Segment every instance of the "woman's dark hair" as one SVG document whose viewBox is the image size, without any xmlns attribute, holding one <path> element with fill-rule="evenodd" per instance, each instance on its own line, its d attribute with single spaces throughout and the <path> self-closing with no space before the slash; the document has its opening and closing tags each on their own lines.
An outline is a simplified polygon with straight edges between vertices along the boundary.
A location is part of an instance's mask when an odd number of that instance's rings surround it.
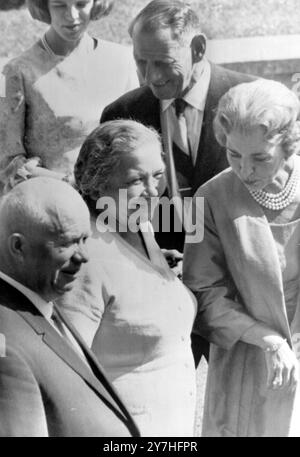
<svg viewBox="0 0 300 457">
<path fill-rule="evenodd" d="M 27 0 L 27 6 L 32 17 L 35 19 L 48 24 L 51 24 L 51 19 L 48 6 L 48 0 Z M 112 8 L 113 4 L 113 0 L 94 0 L 94 4 L 91 13 L 91 20 L 96 20 L 100 18 L 109 14 Z"/>
</svg>

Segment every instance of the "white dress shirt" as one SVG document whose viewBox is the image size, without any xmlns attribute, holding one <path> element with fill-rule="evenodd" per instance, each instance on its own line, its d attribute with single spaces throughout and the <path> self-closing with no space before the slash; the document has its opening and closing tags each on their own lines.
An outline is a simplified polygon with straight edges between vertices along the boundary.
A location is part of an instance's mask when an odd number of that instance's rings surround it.
<svg viewBox="0 0 300 457">
<path fill-rule="evenodd" d="M 211 70 L 210 63 L 204 58 L 199 64 L 199 73 L 200 75 L 197 81 L 182 99 L 186 101 L 187 105 L 184 112 L 184 116 L 186 120 L 187 128 L 188 143 L 190 148 L 191 156 L 193 164 L 195 165 L 196 161 L 202 126 L 205 106 L 208 91 L 211 75 Z M 178 134 L 180 130 L 178 117 L 176 115 L 173 103 L 175 99 L 169 99 L 167 100 L 162 100 L 161 107 L 162 112 L 165 112 L 167 121 L 168 128 L 172 139 L 183 151 L 185 148 Z"/>
</svg>

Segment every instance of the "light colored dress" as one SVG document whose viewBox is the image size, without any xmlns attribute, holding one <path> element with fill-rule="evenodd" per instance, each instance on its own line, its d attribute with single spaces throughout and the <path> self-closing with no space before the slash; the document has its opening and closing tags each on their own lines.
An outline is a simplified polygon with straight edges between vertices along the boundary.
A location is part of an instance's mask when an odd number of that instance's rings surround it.
<svg viewBox="0 0 300 457">
<path fill-rule="evenodd" d="M 288 321 L 290 326 L 291 338 L 295 353 L 300 365 L 300 342 L 299 323 L 300 311 L 299 288 L 300 282 L 299 278 L 300 266 L 299 252 L 300 248 L 300 219 L 286 223 L 279 224 L 270 223 L 270 227 L 273 235 L 276 246 L 282 273 L 284 296 Z M 291 428 L 289 436 L 300 437 L 300 401 L 299 386 L 298 386 L 291 423 Z"/>
<path fill-rule="evenodd" d="M 102 111 L 105 106 L 124 93 L 139 86 L 134 60 L 130 49 L 118 44 L 102 40 L 91 39 L 86 34 L 76 49 L 68 57 L 50 56 L 39 41 L 20 56 L 8 62 L 2 72 L 2 87 L 0 101 L 0 172 L 6 170 L 8 175 L 30 158 L 40 157 L 42 166 L 55 171 L 65 173 L 72 171 L 81 145 L 86 136 L 98 125 Z M 5 169 L 10 163 L 11 169 Z M 15 162 L 10 162 L 16 157 Z"/>
<path fill-rule="evenodd" d="M 276 246 L 282 273 L 283 285 L 288 321 L 291 327 L 295 315 L 300 283 L 299 284 L 300 262 L 299 256 L 300 242 L 300 219 L 286 223 L 270 223 L 270 227 L 273 235 Z"/>
<path fill-rule="evenodd" d="M 190 335 L 196 311 L 196 303 L 192 294 L 170 270 L 154 239 L 153 234 L 143 235 L 150 259 L 146 258 L 115 233 L 97 233 L 95 229 L 90 245 L 90 260 L 86 267 L 91 273 L 80 279 L 72 292 L 64 296 L 61 304 L 68 316 L 83 336 L 92 347 L 104 369 L 139 426 L 142 436 L 193 436 L 196 395 L 195 367 L 191 349 Z"/>
<path fill-rule="evenodd" d="M 229 168 L 203 185 L 195 194 L 194 205 L 204 197 L 204 236 L 202 242 L 186 244 L 183 265 L 183 280 L 197 295 L 199 310 L 193 331 L 210 340 L 210 354 L 203 420 L 203 436 L 218 437 L 240 437 L 289 436 L 295 434 L 294 417 L 300 417 L 296 410 L 298 403 L 295 390 L 279 389 L 267 389 L 267 371 L 264 352 L 258 347 L 241 341 L 244 333 L 254 325 L 261 323 L 279 333 L 294 349 L 299 358 L 300 326 L 300 306 L 290 306 L 290 302 L 296 301 L 297 290 L 293 292 L 292 281 L 299 279 L 299 264 L 295 256 L 299 255 L 299 230 L 296 222 L 286 229 L 287 248 L 282 239 L 282 227 L 272 229 L 262 208 L 251 196 L 248 190 L 234 172 Z M 300 167 L 300 157 L 295 156 L 295 165 Z M 282 274 L 286 257 L 288 269 Z M 296 338 L 298 338 L 298 350 L 295 350 Z"/>
</svg>

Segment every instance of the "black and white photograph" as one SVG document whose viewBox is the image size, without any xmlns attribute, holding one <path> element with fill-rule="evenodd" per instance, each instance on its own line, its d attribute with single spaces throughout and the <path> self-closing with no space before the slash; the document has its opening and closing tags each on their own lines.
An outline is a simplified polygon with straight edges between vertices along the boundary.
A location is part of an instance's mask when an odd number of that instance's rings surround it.
<svg viewBox="0 0 300 457">
<path fill-rule="evenodd" d="M 47 437 L 98 438 L 97 450 L 101 453 L 200 453 L 203 438 L 300 437 L 300 17 L 298 0 L 18 0 L 0 0 L 0 437 L 20 438 Z"/>
</svg>

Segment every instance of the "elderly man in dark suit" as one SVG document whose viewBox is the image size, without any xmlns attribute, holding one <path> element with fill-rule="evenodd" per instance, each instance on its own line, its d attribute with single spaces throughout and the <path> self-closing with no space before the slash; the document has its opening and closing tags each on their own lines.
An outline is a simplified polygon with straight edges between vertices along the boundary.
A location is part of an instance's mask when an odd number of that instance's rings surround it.
<svg viewBox="0 0 300 457">
<path fill-rule="evenodd" d="M 140 436 L 137 428 L 119 397 L 107 379 L 101 367 L 74 329 L 53 302 L 57 298 L 72 288 L 82 264 L 88 260 L 85 243 L 90 231 L 89 214 L 87 207 L 77 192 L 64 182 L 48 178 L 34 178 L 18 185 L 3 198 L 0 207 L 0 323 L 1 345 L 0 372 L 0 437 L 23 436 L 27 437 L 90 436 Z"/>
<path fill-rule="evenodd" d="M 131 118 L 153 127 L 162 134 L 167 170 L 168 197 L 191 197 L 198 187 L 228 166 L 225 151 L 218 144 L 214 136 L 212 125 L 214 112 L 220 98 L 228 89 L 242 82 L 252 81 L 253 77 L 232 71 L 210 63 L 205 57 L 206 41 L 205 36 L 201 33 L 199 18 L 191 7 L 181 1 L 155 0 L 147 5 L 136 17 L 131 24 L 129 31 L 133 41 L 134 54 L 138 70 L 145 85 L 124 95 L 107 107 L 102 114 L 101 122 L 118 118 Z M 184 231 L 178 232 L 171 220 L 171 230 L 167 233 L 160 229 L 156 235 L 159 245 L 164 248 L 175 248 L 182 252 L 184 240 Z M 201 353 L 201 349 L 204 345 L 199 336 L 194 353 L 197 363 Z"/>
<path fill-rule="evenodd" d="M 167 165 L 168 191 L 169 196 L 179 195 L 184 196 L 192 196 L 198 187 L 228 166 L 226 155 L 215 139 L 212 127 L 213 115 L 219 99 L 229 88 L 240 83 L 252 80 L 251 76 L 231 71 L 211 63 L 205 58 L 206 38 L 200 31 L 200 24 L 198 16 L 190 6 L 180 1 L 154 0 L 143 9 L 132 22 L 129 29 L 133 42 L 134 55 L 139 73 L 144 81 L 145 85 L 122 96 L 105 109 L 101 118 L 101 122 L 118 118 L 132 118 L 157 129 L 162 135 Z M 159 233 L 157 237 L 160 247 L 183 249 L 183 236 L 177 233 L 173 237 L 169 234 Z"/>
</svg>

